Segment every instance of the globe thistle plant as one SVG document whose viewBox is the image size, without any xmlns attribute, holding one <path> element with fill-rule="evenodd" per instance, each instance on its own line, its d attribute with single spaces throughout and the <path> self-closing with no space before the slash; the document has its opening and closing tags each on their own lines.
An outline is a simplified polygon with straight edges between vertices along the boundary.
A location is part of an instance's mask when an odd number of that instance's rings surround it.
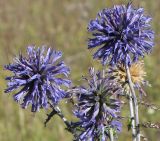
<svg viewBox="0 0 160 141">
<path fill-rule="evenodd" d="M 131 76 L 131 79 L 134 85 L 134 87 L 138 89 L 141 94 L 145 94 L 145 93 L 142 88 L 142 86 L 149 85 L 147 81 L 145 79 L 146 73 L 144 69 L 144 61 L 139 61 L 137 62 L 132 64 L 129 68 Z M 127 75 L 125 68 L 126 67 L 122 64 L 118 64 L 118 65 L 114 67 L 110 67 L 108 73 L 108 74 L 111 80 L 112 79 L 113 79 L 117 81 L 122 86 L 124 90 L 128 93 L 129 89 L 130 89 L 129 87 Z"/>
<path fill-rule="evenodd" d="M 119 99 L 118 98 L 119 95 L 121 95 L 121 87 L 115 82 L 117 81 L 109 80 L 101 74 L 103 73 L 97 72 L 92 68 L 90 70 L 90 78 L 86 78 L 86 79 L 88 83 L 88 87 L 79 87 L 75 89 L 75 93 L 77 97 L 78 97 L 76 106 L 74 112 L 75 116 L 80 119 L 80 121 L 73 124 L 77 128 L 79 132 L 78 139 L 84 141 L 92 141 L 97 140 L 106 141 L 109 136 L 109 130 L 112 128 L 114 131 L 114 133 L 120 132 L 122 127 L 122 125 L 120 121 L 120 115 L 119 117 L 120 111 L 121 103 Z"/>
<path fill-rule="evenodd" d="M 93 55 L 95 59 L 101 59 L 103 65 L 107 64 L 114 65 L 118 63 L 130 65 L 134 62 L 136 62 L 140 57 L 144 57 L 145 54 L 150 52 L 152 49 L 154 44 L 153 42 L 154 38 L 154 34 L 151 28 L 150 21 L 151 21 L 151 17 L 145 15 L 144 12 L 143 8 L 141 8 L 135 9 L 130 2 L 127 6 L 125 5 L 119 5 L 115 6 L 112 8 L 106 8 L 99 12 L 96 19 L 90 21 L 88 27 L 88 31 L 92 33 L 93 37 L 89 39 L 88 44 L 88 48 L 91 49 L 96 47 L 100 47 L 99 48 Z"/>
<path fill-rule="evenodd" d="M 7 82 L 9 80 L 7 89 L 4 91 L 7 93 L 17 90 L 16 94 L 13 96 L 15 101 L 19 102 L 23 108 L 27 108 L 28 104 L 32 105 L 32 112 L 36 112 L 40 108 L 46 108 L 48 107 L 48 103 L 49 101 L 54 104 L 57 104 L 62 98 L 66 97 L 66 91 L 61 88 L 61 84 L 62 85 L 69 87 L 70 82 L 71 81 L 62 77 L 63 75 L 67 77 L 69 73 L 69 68 L 60 59 L 62 56 L 62 52 L 53 50 L 52 48 L 47 49 L 44 47 L 40 48 L 37 48 L 33 46 L 29 46 L 27 49 L 27 54 L 28 55 L 24 56 L 20 54 L 17 58 L 16 57 L 13 64 L 5 65 L 5 69 L 10 71 L 14 74 L 12 76 L 6 77 Z"/>
</svg>

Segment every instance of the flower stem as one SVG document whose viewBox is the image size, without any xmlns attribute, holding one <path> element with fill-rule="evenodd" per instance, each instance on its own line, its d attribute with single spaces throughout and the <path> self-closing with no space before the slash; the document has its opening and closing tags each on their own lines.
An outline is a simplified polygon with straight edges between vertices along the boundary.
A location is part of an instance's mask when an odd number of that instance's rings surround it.
<svg viewBox="0 0 160 141">
<path fill-rule="evenodd" d="M 70 130 L 71 125 L 69 121 L 65 118 L 61 111 L 59 107 L 58 106 L 53 108 L 56 110 L 57 114 L 63 121 L 66 125 L 68 130 L 69 128 Z"/>
<path fill-rule="evenodd" d="M 109 131 L 110 133 L 110 141 L 114 141 L 113 130 L 111 127 Z"/>
<path fill-rule="evenodd" d="M 66 126 L 68 131 L 72 133 L 75 131 L 73 130 L 70 122 L 66 119 L 62 113 L 62 112 L 58 106 L 54 106 L 50 103 L 49 103 L 52 109 L 52 111 L 48 116 L 48 117 L 45 122 L 45 127 L 46 125 L 49 121 L 54 115 L 57 115 L 62 119 Z"/>
<path fill-rule="evenodd" d="M 130 113 L 131 122 L 132 134 L 132 140 L 135 141 L 136 141 L 136 129 L 135 122 L 134 109 L 133 102 L 133 98 L 131 93 L 129 93 L 129 99 Z"/>
<path fill-rule="evenodd" d="M 131 81 L 131 76 L 130 71 L 128 65 L 126 65 L 126 69 L 127 75 L 128 80 L 131 93 L 132 100 L 133 102 L 135 112 L 134 110 L 135 114 L 134 115 L 135 118 L 136 128 L 136 140 L 139 141 L 140 141 L 140 132 L 139 119 L 138 108 L 138 104 L 136 94 L 134 89 L 132 79 Z"/>
</svg>

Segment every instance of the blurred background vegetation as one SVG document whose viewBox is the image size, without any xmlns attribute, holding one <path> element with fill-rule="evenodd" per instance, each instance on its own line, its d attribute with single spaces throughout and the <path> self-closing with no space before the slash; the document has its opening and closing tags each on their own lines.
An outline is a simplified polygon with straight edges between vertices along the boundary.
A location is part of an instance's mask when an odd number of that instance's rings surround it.
<svg viewBox="0 0 160 141">
<path fill-rule="evenodd" d="M 97 66 L 98 63 L 94 63 L 91 56 L 92 52 L 87 50 L 87 24 L 90 19 L 95 18 L 97 12 L 103 8 L 113 6 L 113 4 L 123 4 L 127 3 L 127 0 L 0 0 L 0 62 L 1 66 L 0 73 L 0 93 L 1 91 L 0 100 L 0 141 L 71 141 L 72 136 L 64 130 L 64 125 L 58 117 L 54 117 L 45 129 L 43 123 L 46 117 L 46 113 L 50 111 L 41 111 L 35 114 L 32 113 L 28 110 L 22 110 L 13 100 L 11 95 L 6 95 L 2 92 L 6 86 L 4 78 L 7 73 L 3 70 L 2 66 L 7 63 L 11 62 L 13 57 L 20 52 L 24 52 L 28 44 L 34 44 L 38 46 L 45 44 L 53 47 L 64 52 L 64 59 L 71 69 L 71 77 L 74 83 L 78 84 L 81 76 L 86 74 L 90 66 Z M 140 6 L 144 7 L 147 13 L 153 17 L 153 25 L 156 35 L 156 44 L 153 52 L 149 57 L 145 58 L 146 70 L 148 75 L 147 78 L 152 85 L 150 88 L 146 88 L 147 96 L 146 100 L 160 105 L 160 96 L 159 92 L 160 84 L 160 49 L 159 45 L 160 21 L 160 1 L 156 0 L 134 0 L 133 2 L 135 6 Z M 160 118 L 160 114 L 154 111 L 148 110 L 141 106 L 140 109 L 140 113 L 141 121 L 153 121 L 158 122 Z M 143 134 L 147 136 L 148 141 L 160 141 L 160 131 L 153 129 L 143 129 Z M 119 141 L 131 141 L 131 136 L 124 125 L 123 132 L 119 137 Z M 70 106 L 63 106 L 63 109 L 69 119 L 72 111 Z M 127 111 L 122 114 L 125 116 L 129 114 Z"/>
</svg>

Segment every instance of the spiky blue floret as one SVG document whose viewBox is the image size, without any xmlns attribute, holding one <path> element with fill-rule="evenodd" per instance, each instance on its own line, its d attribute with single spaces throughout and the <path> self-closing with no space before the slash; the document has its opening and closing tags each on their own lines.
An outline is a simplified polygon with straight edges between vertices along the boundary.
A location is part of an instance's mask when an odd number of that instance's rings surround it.
<svg viewBox="0 0 160 141">
<path fill-rule="evenodd" d="M 154 39 L 154 33 L 151 28 L 150 21 L 151 21 L 151 17 L 144 15 L 144 10 L 143 8 L 139 8 L 137 9 L 133 8 L 131 4 L 126 5 L 119 5 L 115 6 L 112 8 L 108 8 L 104 9 L 98 13 L 98 15 L 96 19 L 90 21 L 88 27 L 88 31 L 92 33 L 93 37 L 89 39 L 88 44 L 88 48 L 91 49 L 96 47 L 99 46 L 99 48 L 94 55 L 93 55 L 95 59 L 101 59 L 103 65 L 110 64 L 108 65 L 113 65 L 117 64 L 117 62 L 124 64 L 132 65 L 131 64 L 132 62 L 136 62 L 140 57 L 144 57 L 146 53 L 152 52 L 151 51 L 154 45 L 153 41 Z"/>
<path fill-rule="evenodd" d="M 61 85 L 63 85 L 69 87 L 71 81 L 67 79 L 65 79 L 61 76 L 63 75 L 67 77 L 69 73 L 69 68 L 60 59 L 62 56 L 62 52 L 53 50 L 52 48 L 46 49 L 45 47 L 37 48 L 33 46 L 29 46 L 27 49 L 27 55 L 22 57 L 21 53 L 17 58 L 16 57 L 13 64 L 6 65 L 4 69 L 11 71 L 13 74 L 13 76 L 5 77 L 8 82 L 8 86 L 6 90 L 4 91 L 7 93 L 11 92 L 15 90 L 19 91 L 13 96 L 15 101 L 19 102 L 23 108 L 27 108 L 27 107 L 30 103 L 32 106 L 32 112 L 36 112 L 40 108 L 46 108 L 48 107 L 48 103 L 49 101 L 53 103 L 53 104 L 57 104 L 62 98 L 66 97 L 66 93 L 62 88 L 61 90 Z"/>
<path fill-rule="evenodd" d="M 88 82 L 88 86 L 86 87 L 79 87 L 75 89 L 75 93 L 78 98 L 74 113 L 77 118 L 79 118 L 79 122 L 74 123 L 75 127 L 78 127 L 78 131 L 79 133 L 77 138 L 82 141 L 93 141 L 97 140 L 106 141 L 109 136 L 109 129 L 112 128 L 116 131 L 114 132 L 120 132 L 122 127 L 122 123 L 119 121 L 120 117 L 119 115 L 120 111 L 121 103 L 119 99 L 118 101 L 118 96 L 122 94 L 122 90 L 120 86 L 114 81 L 108 80 L 108 78 L 102 76 L 101 72 L 96 72 L 92 67 L 90 70 L 90 77 L 89 79 L 85 78 Z"/>
</svg>

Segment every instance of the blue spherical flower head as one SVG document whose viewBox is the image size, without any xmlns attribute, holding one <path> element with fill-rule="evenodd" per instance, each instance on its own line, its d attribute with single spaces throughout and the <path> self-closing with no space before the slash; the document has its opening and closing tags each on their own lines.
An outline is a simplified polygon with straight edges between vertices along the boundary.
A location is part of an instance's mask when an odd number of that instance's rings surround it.
<svg viewBox="0 0 160 141">
<path fill-rule="evenodd" d="M 52 48 L 47 49 L 44 47 L 40 48 L 37 48 L 33 46 L 29 46 L 27 49 L 27 55 L 25 56 L 20 55 L 16 58 L 15 59 L 13 64 L 6 65 L 5 68 L 13 73 L 13 76 L 6 77 L 6 80 L 8 80 L 8 88 L 4 91 L 7 93 L 11 92 L 15 90 L 19 91 L 13 96 L 15 100 L 16 101 L 20 103 L 23 108 L 27 108 L 27 107 L 30 103 L 32 106 L 32 112 L 36 112 L 40 108 L 46 108 L 48 107 L 48 103 L 49 101 L 54 104 L 57 104 L 62 98 L 66 97 L 66 93 L 65 90 L 61 89 L 61 85 L 63 85 L 69 87 L 70 81 L 71 80 L 65 79 L 62 77 L 63 75 L 67 77 L 69 73 L 69 68 L 60 59 L 62 56 L 62 52 L 53 50 Z"/>
<path fill-rule="evenodd" d="M 144 15 L 144 9 L 142 8 L 135 9 L 130 3 L 126 6 L 127 5 L 119 5 L 115 6 L 112 8 L 108 8 L 104 9 L 98 13 L 98 15 L 96 19 L 90 21 L 88 27 L 88 31 L 92 33 L 93 37 L 89 39 L 88 44 L 88 48 L 91 49 L 99 46 L 99 48 L 94 55 L 94 58 L 99 59 L 101 59 L 103 65 L 109 64 L 110 65 L 114 65 L 118 62 L 122 64 L 126 64 L 129 65 L 133 62 L 136 62 L 140 57 L 144 57 L 145 54 L 151 52 L 152 49 L 154 45 L 153 41 L 154 39 L 154 32 L 152 31 L 150 23 L 151 19 L 149 16 Z"/>
<path fill-rule="evenodd" d="M 108 78 L 103 77 L 103 74 L 99 72 L 95 72 L 93 68 L 91 68 L 90 71 L 90 77 L 88 80 L 86 77 L 86 79 L 88 83 L 88 87 L 80 87 L 75 89 L 75 93 L 78 98 L 74 113 L 76 117 L 80 119 L 80 121 L 73 124 L 77 128 L 77 132 L 80 132 L 76 136 L 79 140 L 86 141 L 93 141 L 97 140 L 106 141 L 109 136 L 109 132 L 110 128 L 114 129 L 115 133 L 121 131 L 122 125 L 120 121 L 120 115 L 119 117 L 120 111 L 121 103 L 118 97 L 122 92 L 121 87 L 114 81 L 108 80 Z"/>
</svg>

